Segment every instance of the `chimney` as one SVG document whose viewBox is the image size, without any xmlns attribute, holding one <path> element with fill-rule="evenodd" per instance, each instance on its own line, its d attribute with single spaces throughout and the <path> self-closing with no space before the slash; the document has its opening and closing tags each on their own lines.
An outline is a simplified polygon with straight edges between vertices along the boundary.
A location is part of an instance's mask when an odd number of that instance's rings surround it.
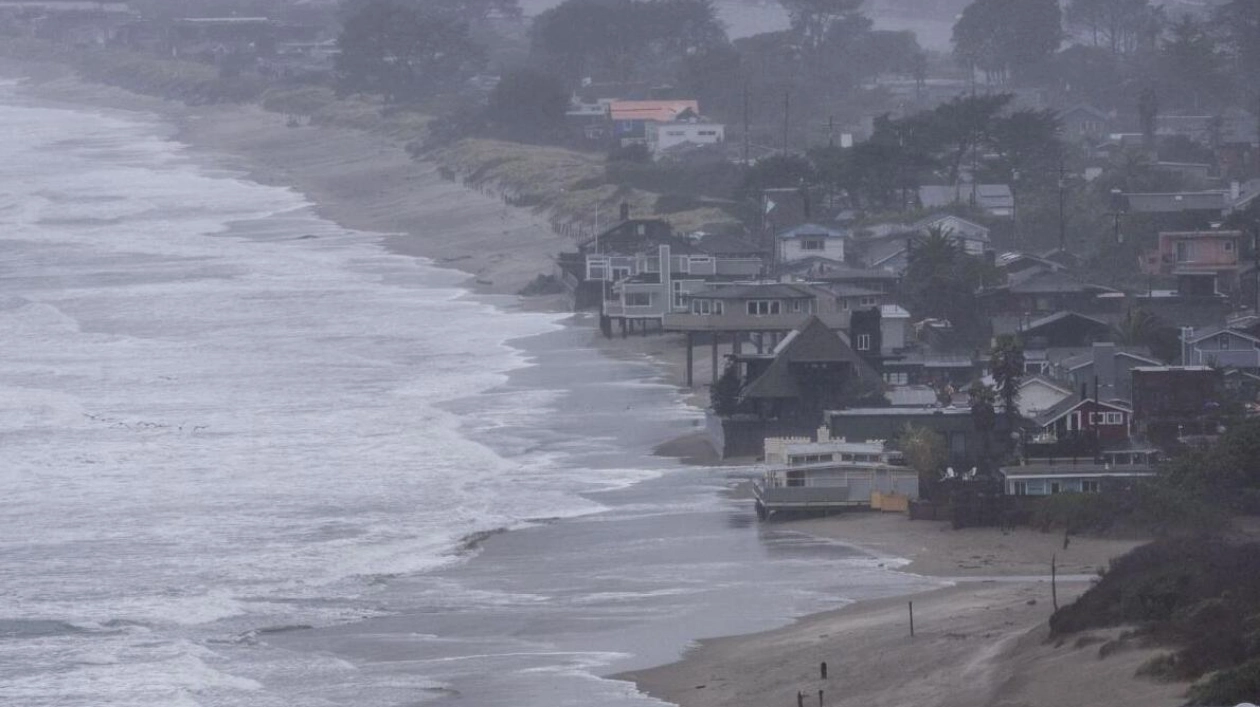
<svg viewBox="0 0 1260 707">
<path fill-rule="evenodd" d="M 624 222 L 630 219 L 630 208 L 628 203 L 623 201 L 620 205 L 619 214 L 620 220 Z"/>
<path fill-rule="evenodd" d="M 1241 195 L 1241 186 L 1238 180 L 1234 180 L 1230 182 L 1230 192 L 1229 190 L 1231 206 L 1239 200 Z"/>
<path fill-rule="evenodd" d="M 1092 357 L 1094 374 L 1097 381 L 1097 395 L 1103 399 L 1109 399 L 1117 397 L 1117 378 L 1115 357 L 1117 348 L 1113 342 L 1097 342 L 1092 345 Z"/>
<path fill-rule="evenodd" d="M 826 443 L 830 441 L 830 433 L 829 428 L 825 425 L 821 425 L 817 431 L 817 442 L 822 443 Z"/>
</svg>

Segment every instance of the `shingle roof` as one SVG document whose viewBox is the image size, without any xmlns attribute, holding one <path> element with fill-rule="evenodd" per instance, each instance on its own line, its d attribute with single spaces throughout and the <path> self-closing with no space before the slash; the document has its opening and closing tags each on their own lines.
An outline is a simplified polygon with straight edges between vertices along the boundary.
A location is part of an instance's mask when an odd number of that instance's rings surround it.
<svg viewBox="0 0 1260 707">
<path fill-rule="evenodd" d="M 791 398 L 800 397 L 801 391 L 791 368 L 792 363 L 826 363 L 839 362 L 852 364 L 855 373 L 862 379 L 878 375 L 852 349 L 837 333 L 832 331 L 817 316 L 812 316 L 799 327 L 788 335 L 776 350 L 774 360 L 764 372 L 747 386 L 741 394 L 742 398 Z"/>
</svg>

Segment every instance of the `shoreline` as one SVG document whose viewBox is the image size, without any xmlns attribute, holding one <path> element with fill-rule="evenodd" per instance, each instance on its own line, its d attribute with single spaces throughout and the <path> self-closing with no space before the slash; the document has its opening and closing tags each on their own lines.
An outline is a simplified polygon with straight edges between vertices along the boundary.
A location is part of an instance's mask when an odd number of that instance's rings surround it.
<svg viewBox="0 0 1260 707">
<path fill-rule="evenodd" d="M 96 109 L 150 112 L 175 126 L 172 137 L 226 169 L 237 170 L 258 183 L 292 189 L 303 196 L 318 215 L 351 231 L 360 231 L 374 238 L 390 253 L 415 257 L 468 275 L 460 285 L 474 295 L 518 295 L 518 291 L 538 275 L 554 273 L 554 255 L 572 243 L 552 231 L 547 218 L 528 209 L 509 206 L 498 198 L 441 178 L 437 163 L 413 159 L 399 142 L 386 136 L 346 127 L 313 125 L 289 126 L 284 115 L 253 105 L 192 106 L 79 79 L 68 66 L 2 59 L 0 74 L 23 81 L 23 93 L 53 103 Z M 522 308 L 564 311 L 555 297 L 521 298 Z"/>
<path fill-rule="evenodd" d="M 841 541 L 885 559 L 901 558 L 909 563 L 894 570 L 943 579 L 951 586 L 892 598 L 859 601 L 835 610 L 804 616 L 784 627 L 765 632 L 697 641 L 677 663 L 610 676 L 632 682 L 645 695 L 683 707 L 759 707 L 769 704 L 791 705 L 800 690 L 806 705 L 817 705 L 821 689 L 825 706 L 936 705 L 943 707 L 1057 707 L 1066 704 L 1094 707 L 1181 706 L 1187 683 L 1163 683 L 1134 675 L 1142 664 L 1167 650 L 1119 643 L 1125 627 L 1070 635 L 1050 643 L 1047 623 L 1055 601 L 1047 568 L 1050 554 L 1058 556 L 1060 573 L 1056 588 L 1059 606 L 1072 602 L 1090 586 L 1090 577 L 1111 558 L 1144 541 L 1074 537 L 1065 551 L 1060 537 L 1025 529 L 1009 532 L 980 528 L 955 531 L 943 523 L 872 513 L 783 522 L 784 529 Z M 1125 646 L 1121 651 L 1099 653 L 1104 644 Z M 827 662 L 829 679 L 820 679 L 819 662 Z M 910 637 L 910 603 L 916 631 Z"/>
<path fill-rule="evenodd" d="M 1119 679 L 1119 668 L 1139 664 L 1155 652 L 1129 651 L 1101 662 L 1090 644 L 1073 648 L 1067 657 L 1054 655 L 1035 637 L 1047 616 L 1044 579 L 1023 579 L 999 582 L 968 582 L 918 595 L 860 602 L 837 610 L 811 615 L 769 632 L 702 641 L 679 662 L 613 677 L 634 681 L 644 693 L 688 707 L 789 704 L 794 690 L 804 688 L 817 664 L 805 654 L 836 653 L 832 676 L 848 673 L 843 699 L 829 698 L 827 704 L 933 704 L 967 706 L 990 703 L 1042 689 L 1036 668 L 1048 658 L 1097 663 L 1112 682 L 1125 687 L 1138 681 Z M 318 214 L 349 229 L 370 232 L 388 252 L 426 259 L 435 265 L 464 272 L 469 295 L 512 295 L 537 274 L 552 270 L 552 256 L 569 242 L 551 232 L 544 218 L 438 176 L 436 164 L 413 160 L 399 144 L 385 137 L 347 128 L 310 126 L 288 128 L 283 116 L 252 106 L 194 108 L 62 76 L 37 80 L 35 95 L 78 105 L 152 111 L 176 125 L 176 138 L 260 183 L 288 187 L 304 195 Z M 841 541 L 886 557 L 903 557 L 912 563 L 902 570 L 938 577 L 984 577 L 998 560 L 964 556 L 976 539 L 950 534 L 953 569 L 939 564 L 942 552 L 928 528 L 885 529 L 891 517 L 866 514 L 860 518 L 833 518 L 802 522 L 791 530 Z M 665 335 L 606 341 L 592 328 L 590 345 L 606 356 L 647 360 L 671 384 L 680 384 L 681 350 Z M 691 433 L 659 446 L 655 453 L 691 464 L 712 463 Z M 1133 690 L 1123 696 L 1074 701 L 1078 704 L 1158 705 L 1167 694 Z M 920 640 L 907 644 L 897 629 L 907 601 L 922 602 Z M 683 401 L 704 408 L 707 356 L 697 356 L 696 389 L 679 388 Z M 556 307 L 556 298 L 516 298 L 522 308 Z M 1088 586 L 1079 580 L 1059 594 L 1065 603 Z M 1010 561 L 1009 575 L 1023 575 L 1034 560 Z M 1095 560 L 1082 560 L 1076 565 L 1085 575 L 1098 566 Z M 1009 704 L 1063 704 L 1030 698 Z M 958 560 L 975 560 L 974 574 Z M 912 670 L 924 674 L 919 679 L 905 680 Z M 1141 701 L 1122 701 L 1132 693 Z"/>
</svg>

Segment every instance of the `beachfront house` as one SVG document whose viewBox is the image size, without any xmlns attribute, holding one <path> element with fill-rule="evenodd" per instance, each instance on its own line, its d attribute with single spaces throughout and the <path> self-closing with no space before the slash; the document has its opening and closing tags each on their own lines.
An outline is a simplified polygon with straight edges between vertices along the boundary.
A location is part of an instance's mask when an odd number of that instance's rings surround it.
<svg viewBox="0 0 1260 707">
<path fill-rule="evenodd" d="M 727 373 L 733 384 L 725 393 L 716 393 L 710 427 L 715 449 L 721 450 L 724 456 L 746 456 L 760 453 L 763 440 L 769 436 L 802 436 L 816 430 L 827 409 L 843 406 L 880 387 L 878 375 L 844 338 L 816 316 L 811 316 L 791 331 L 768 353 L 734 353 L 729 358 Z M 715 390 L 725 388 L 720 380 Z"/>
<path fill-rule="evenodd" d="M 758 517 L 764 519 L 781 512 L 826 512 L 852 508 L 906 511 L 909 501 L 919 498 L 918 475 L 915 470 L 893 463 L 895 454 L 887 449 L 882 442 L 852 442 L 831 438 L 824 426 L 818 430 L 816 441 L 806 437 L 768 437 L 763 445 L 765 466 L 761 480 L 754 482 L 753 489 Z"/>
<path fill-rule="evenodd" d="M 831 437 L 855 440 L 891 440 L 900 437 L 907 425 L 926 428 L 938 433 L 946 440 L 948 465 L 958 469 L 968 469 L 976 465 L 982 442 L 967 407 L 954 407 L 924 406 L 920 407 L 855 407 L 827 411 L 825 416 Z"/>
<path fill-rule="evenodd" d="M 1043 496 L 1064 493 L 1111 493 L 1129 491 L 1141 479 L 1154 477 L 1160 456 L 1154 448 L 1132 448 L 1105 452 L 1095 458 L 1081 459 L 1054 459 L 1046 458 L 1030 460 L 1024 464 L 1005 466 L 999 469 L 1004 493 L 1009 496 Z"/>
</svg>

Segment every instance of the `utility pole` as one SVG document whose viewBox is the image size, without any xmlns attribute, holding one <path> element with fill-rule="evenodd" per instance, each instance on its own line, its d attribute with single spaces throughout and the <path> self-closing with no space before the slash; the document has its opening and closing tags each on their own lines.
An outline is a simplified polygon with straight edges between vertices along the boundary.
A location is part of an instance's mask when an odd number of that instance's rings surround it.
<svg viewBox="0 0 1260 707">
<path fill-rule="evenodd" d="M 1256 312 L 1260 316 L 1260 219 L 1258 219 L 1253 228 L 1253 282 Z"/>
<path fill-rule="evenodd" d="M 1059 197 L 1059 243 L 1060 251 L 1066 252 L 1066 189 L 1065 166 L 1063 159 L 1060 157 L 1058 181 Z"/>
<path fill-rule="evenodd" d="M 828 127 L 828 145 L 830 148 L 834 148 L 834 116 L 829 116 Z"/>
<path fill-rule="evenodd" d="M 789 118 L 790 114 L 790 91 L 786 91 L 784 98 L 783 139 L 782 151 L 785 156 L 788 151 Z"/>
<path fill-rule="evenodd" d="M 750 155 L 750 130 L 749 107 L 749 90 L 746 83 L 743 89 L 743 161 L 745 165 L 749 165 Z"/>
</svg>

